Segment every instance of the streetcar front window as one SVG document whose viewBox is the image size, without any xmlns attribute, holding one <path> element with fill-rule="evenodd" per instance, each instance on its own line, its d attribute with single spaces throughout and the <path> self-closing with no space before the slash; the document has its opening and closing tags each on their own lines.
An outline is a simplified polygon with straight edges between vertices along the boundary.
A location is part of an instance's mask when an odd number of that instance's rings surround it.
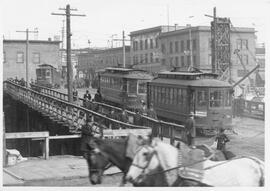
<svg viewBox="0 0 270 191">
<path fill-rule="evenodd" d="M 223 91 L 218 89 L 210 89 L 210 95 L 209 99 L 210 97 L 209 104 L 210 102 L 210 107 L 221 107 L 223 106 L 222 101 L 223 94 L 222 96 Z"/>
<path fill-rule="evenodd" d="M 129 80 L 128 83 L 128 93 L 132 94 L 136 94 L 137 92 L 137 80 Z"/>
<path fill-rule="evenodd" d="M 232 99 L 230 98 L 232 98 L 231 93 L 232 92 L 228 89 L 229 90 L 224 90 L 224 106 L 226 107 L 230 107 L 231 105 L 231 103 Z"/>
<path fill-rule="evenodd" d="M 147 89 L 146 82 L 138 82 L 138 94 L 146 94 L 147 93 Z"/>
</svg>

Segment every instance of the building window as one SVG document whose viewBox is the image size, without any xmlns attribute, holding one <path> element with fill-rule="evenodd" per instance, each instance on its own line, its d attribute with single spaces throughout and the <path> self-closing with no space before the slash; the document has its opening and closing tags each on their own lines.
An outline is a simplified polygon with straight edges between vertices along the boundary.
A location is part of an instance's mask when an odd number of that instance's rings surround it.
<svg viewBox="0 0 270 191">
<path fill-rule="evenodd" d="M 237 39 L 237 43 L 236 41 L 237 45 L 237 49 L 242 50 L 240 49 L 247 50 L 248 48 L 248 40 L 246 39 Z"/>
<path fill-rule="evenodd" d="M 153 49 L 153 39 L 150 39 L 150 48 Z"/>
<path fill-rule="evenodd" d="M 173 53 L 173 42 L 170 42 L 170 53 Z"/>
<path fill-rule="evenodd" d="M 17 63 L 24 63 L 24 53 L 22 52 L 17 52 L 17 60 L 16 58 Z"/>
<path fill-rule="evenodd" d="M 179 66 L 179 57 L 175 57 L 175 66 Z"/>
<path fill-rule="evenodd" d="M 192 50 L 196 50 L 196 39 L 195 39 L 193 40 L 192 41 Z"/>
<path fill-rule="evenodd" d="M 140 50 L 143 50 L 143 40 L 140 40 Z"/>
<path fill-rule="evenodd" d="M 140 57 L 140 63 L 143 63 L 143 54 L 141 54 Z"/>
<path fill-rule="evenodd" d="M 249 64 L 248 60 L 249 62 L 248 57 L 248 55 L 244 55 L 243 54 L 242 59 L 243 64 L 248 65 Z"/>
<path fill-rule="evenodd" d="M 145 54 L 145 63 L 148 63 L 148 54 Z"/>
<path fill-rule="evenodd" d="M 3 63 L 6 63 L 6 52 L 3 52 Z"/>
<path fill-rule="evenodd" d="M 181 41 L 181 52 L 184 52 L 184 41 Z"/>
<path fill-rule="evenodd" d="M 190 50 L 190 40 L 187 40 L 187 50 Z"/>
<path fill-rule="evenodd" d="M 208 65 L 212 65 L 212 57 L 210 53 L 208 56 Z"/>
<path fill-rule="evenodd" d="M 136 51 L 136 41 L 133 41 L 133 51 Z"/>
<path fill-rule="evenodd" d="M 193 58 L 193 66 L 196 66 L 196 55 L 194 55 Z"/>
<path fill-rule="evenodd" d="M 33 63 L 38 64 L 40 63 L 40 53 L 33 53 Z"/>
<path fill-rule="evenodd" d="M 145 50 L 149 49 L 148 48 L 148 41 L 149 40 L 145 39 Z"/>
<path fill-rule="evenodd" d="M 166 48 L 164 43 L 163 45 L 162 43 L 161 48 L 162 53 L 166 53 Z"/>
<path fill-rule="evenodd" d="M 150 53 L 150 63 L 153 63 L 153 53 Z"/>
<path fill-rule="evenodd" d="M 179 42 L 177 41 L 175 41 L 175 52 L 178 53 L 179 49 Z"/>
<path fill-rule="evenodd" d="M 191 57 L 189 56 L 187 56 L 187 66 L 190 66 L 191 62 Z"/>
<path fill-rule="evenodd" d="M 184 56 L 181 56 L 181 67 L 184 67 L 185 65 L 184 60 Z"/>
<path fill-rule="evenodd" d="M 158 48 L 159 47 L 158 40 L 156 37 L 155 42 L 155 47 Z"/>
</svg>

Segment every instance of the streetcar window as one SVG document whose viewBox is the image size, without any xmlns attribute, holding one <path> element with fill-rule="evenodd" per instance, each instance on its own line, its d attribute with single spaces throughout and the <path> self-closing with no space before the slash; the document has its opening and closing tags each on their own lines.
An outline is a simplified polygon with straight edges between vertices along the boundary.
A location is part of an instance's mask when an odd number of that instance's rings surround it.
<svg viewBox="0 0 270 191">
<path fill-rule="evenodd" d="M 158 100 L 158 93 L 157 88 L 159 87 L 154 86 L 154 94 L 155 92 L 154 97 L 154 101 L 157 102 Z"/>
<path fill-rule="evenodd" d="M 178 89 L 178 104 L 181 105 L 182 105 L 183 101 L 183 98 L 182 95 L 183 97 L 182 93 L 182 89 Z"/>
<path fill-rule="evenodd" d="M 137 93 L 137 80 L 129 80 L 128 83 L 128 93 L 135 94 Z"/>
<path fill-rule="evenodd" d="M 158 97 L 158 103 L 161 103 L 161 87 L 157 87 L 157 91 L 158 95 L 157 93 Z"/>
<path fill-rule="evenodd" d="M 174 88 L 170 88 L 170 104 L 173 104 L 173 99 L 174 91 L 173 93 Z"/>
<path fill-rule="evenodd" d="M 174 88 L 174 93 L 173 100 L 173 104 L 177 104 L 178 103 L 177 100 L 177 90 L 178 89 Z"/>
<path fill-rule="evenodd" d="M 231 96 L 232 98 L 230 91 L 231 90 L 225 90 L 224 95 L 224 106 L 227 107 L 231 106 Z"/>
<path fill-rule="evenodd" d="M 138 82 L 138 93 L 141 94 L 146 94 L 147 90 L 146 87 L 147 89 L 146 84 L 146 82 Z M 149 91 L 152 92 L 154 91 Z"/>
<path fill-rule="evenodd" d="M 209 103 L 210 101 L 210 107 L 222 107 L 223 103 L 222 105 L 222 92 L 223 94 L 222 90 L 212 89 L 210 91 L 210 98 Z"/>
<path fill-rule="evenodd" d="M 50 76 L 51 73 L 49 69 L 47 69 L 46 72 L 46 76 Z"/>
<path fill-rule="evenodd" d="M 165 98 L 166 94 L 165 90 L 166 91 L 164 87 L 162 87 L 161 96 L 162 101 L 160 102 L 165 103 Z"/>
<path fill-rule="evenodd" d="M 200 91 L 197 91 L 197 103 L 196 103 L 198 107 L 203 107 L 207 106 L 207 91 L 202 90 L 198 90 Z"/>
</svg>

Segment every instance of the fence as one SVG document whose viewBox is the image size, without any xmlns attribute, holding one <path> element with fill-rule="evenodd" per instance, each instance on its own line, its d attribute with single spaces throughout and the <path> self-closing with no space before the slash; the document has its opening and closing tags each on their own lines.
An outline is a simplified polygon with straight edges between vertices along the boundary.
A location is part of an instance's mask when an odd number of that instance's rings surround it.
<svg viewBox="0 0 270 191">
<path fill-rule="evenodd" d="M 33 89 L 26 88 L 14 82 L 10 81 L 5 81 L 4 86 L 6 92 L 12 96 L 16 100 L 18 100 L 26 104 L 30 107 L 40 112 L 44 115 L 57 122 L 70 127 L 70 130 L 75 132 L 82 124 L 84 124 L 87 116 L 92 116 L 95 122 L 99 124 L 98 133 L 104 135 L 103 130 L 107 128 L 103 125 L 100 125 L 101 121 L 105 121 L 116 124 L 123 129 L 152 129 L 152 134 L 161 138 L 169 138 L 172 144 L 176 139 L 181 139 L 184 132 L 184 127 L 180 125 L 157 120 L 144 116 L 142 116 L 143 126 L 138 126 L 131 124 L 112 119 L 106 116 L 103 111 L 101 113 L 90 110 L 85 108 L 78 105 L 67 102 L 67 95 L 50 89 L 37 86 Z M 122 109 L 115 107 L 102 103 L 98 103 L 102 110 L 111 109 L 120 110 Z M 135 113 L 128 111 L 128 116 L 133 117 Z"/>
</svg>

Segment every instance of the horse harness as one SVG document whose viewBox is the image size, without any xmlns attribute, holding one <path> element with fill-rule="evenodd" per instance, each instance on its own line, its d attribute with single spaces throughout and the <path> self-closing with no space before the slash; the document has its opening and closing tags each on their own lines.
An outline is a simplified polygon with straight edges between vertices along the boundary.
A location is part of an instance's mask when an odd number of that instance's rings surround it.
<svg viewBox="0 0 270 191">
<path fill-rule="evenodd" d="M 105 167 L 104 169 L 100 169 L 96 168 L 97 169 L 91 169 L 91 171 L 95 172 L 99 172 L 104 171 L 108 169 L 114 165 L 109 161 L 109 162 Z M 89 156 L 93 154 L 101 154 L 102 156 L 102 153 L 95 152 L 94 150 L 93 151 L 89 151 L 87 153 L 86 151 L 87 157 L 88 155 L 87 160 Z"/>
</svg>

